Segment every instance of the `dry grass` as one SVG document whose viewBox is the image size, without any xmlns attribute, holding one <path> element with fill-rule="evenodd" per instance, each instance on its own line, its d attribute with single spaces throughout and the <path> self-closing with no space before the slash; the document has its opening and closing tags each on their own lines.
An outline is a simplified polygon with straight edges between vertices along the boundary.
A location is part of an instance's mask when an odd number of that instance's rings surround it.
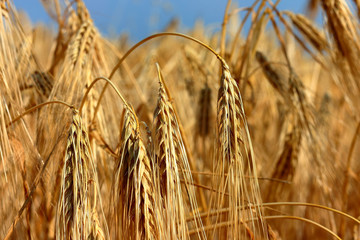
<svg viewBox="0 0 360 240">
<path fill-rule="evenodd" d="M 359 117 L 360 69 L 359 1 L 310 0 L 308 16 L 281 10 L 271 0 L 257 0 L 248 8 L 234 9 L 230 1 L 224 5 L 225 12 L 221 31 L 210 33 L 199 23 L 187 35 L 174 32 L 155 34 L 134 45 L 124 37 L 105 39 L 97 29 L 83 1 L 78 0 L 68 5 L 66 0 L 42 1 L 47 12 L 58 25 L 58 32 L 42 26 L 34 26 L 16 11 L 13 1 L 1 0 L 0 37 L 0 190 L 0 239 L 296 239 L 360 239 L 359 230 L 360 173 L 358 136 L 360 131 Z M 326 21 L 320 26 L 311 20 L 316 12 L 321 12 Z M 173 22 L 166 28 L 176 32 L 177 24 Z"/>
</svg>

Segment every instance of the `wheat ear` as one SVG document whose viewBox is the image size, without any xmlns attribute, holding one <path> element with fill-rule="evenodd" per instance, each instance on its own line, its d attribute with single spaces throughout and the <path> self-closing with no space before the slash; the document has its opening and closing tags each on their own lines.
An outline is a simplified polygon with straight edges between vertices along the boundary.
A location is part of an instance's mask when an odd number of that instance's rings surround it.
<svg viewBox="0 0 360 240">
<path fill-rule="evenodd" d="M 95 210 L 95 198 L 97 193 L 97 187 L 91 188 L 89 184 L 90 180 L 95 180 L 95 185 L 97 182 L 96 176 L 94 176 L 94 165 L 89 142 L 88 136 L 81 118 L 77 110 L 74 110 L 72 121 L 70 126 L 65 154 L 64 164 L 62 172 L 60 194 L 57 210 L 56 221 L 56 239 L 86 239 L 91 233 L 92 220 L 88 216 Z"/>
<path fill-rule="evenodd" d="M 238 210 L 242 207 L 253 204 L 259 204 L 261 207 L 261 198 L 257 178 L 256 167 L 249 131 L 241 97 L 236 81 L 232 77 L 229 69 L 226 63 L 222 60 L 222 72 L 221 83 L 218 95 L 217 126 L 217 154 L 216 171 L 221 177 L 214 183 L 216 188 L 222 193 L 227 188 L 229 192 L 228 203 L 224 203 L 224 194 L 219 194 L 216 203 L 216 207 L 227 205 L 230 207 L 229 220 L 237 224 L 232 225 L 227 233 L 223 237 L 229 237 L 233 239 L 242 239 L 249 234 L 250 229 L 256 238 L 260 235 L 266 236 L 266 229 L 260 207 L 253 211 L 244 211 Z M 253 219 L 254 217 L 260 219 L 257 223 L 253 221 L 248 227 L 244 224 L 242 229 L 240 223 L 244 223 L 245 219 Z M 248 180 L 244 177 L 246 173 L 254 178 Z M 220 221 L 217 217 L 215 221 Z"/>
<path fill-rule="evenodd" d="M 115 192 L 116 214 L 117 225 L 119 226 L 118 238 L 123 239 L 160 239 L 159 235 L 158 226 L 156 223 L 155 198 L 154 180 L 151 160 L 145 148 L 145 146 L 140 136 L 140 132 L 137 118 L 132 107 L 126 105 L 124 120 L 121 133 L 121 143 L 119 157 L 115 171 Z"/>
<path fill-rule="evenodd" d="M 160 88 L 159 89 L 159 95 L 156 109 L 154 115 L 154 138 L 155 154 L 159 171 L 160 190 L 164 203 L 164 208 L 166 224 L 166 235 L 168 239 L 187 239 L 187 227 L 185 211 L 186 202 L 184 201 L 183 196 L 188 196 L 190 204 L 191 210 L 194 214 L 195 223 L 197 228 L 202 225 L 201 220 L 198 216 L 197 203 L 195 197 L 195 190 L 191 183 L 193 182 L 190 172 L 190 169 L 183 141 L 181 135 L 175 111 L 169 99 L 160 69 L 159 65 L 157 65 Z M 186 183 L 186 192 L 183 193 L 181 185 L 181 179 Z"/>
</svg>

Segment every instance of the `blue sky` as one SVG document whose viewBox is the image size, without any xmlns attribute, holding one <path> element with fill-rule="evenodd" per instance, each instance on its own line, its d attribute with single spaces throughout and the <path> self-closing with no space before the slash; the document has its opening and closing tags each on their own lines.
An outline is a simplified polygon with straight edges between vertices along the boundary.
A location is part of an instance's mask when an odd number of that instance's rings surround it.
<svg viewBox="0 0 360 240">
<path fill-rule="evenodd" d="M 97 27 L 103 34 L 118 34 L 122 32 L 127 32 L 133 41 L 138 41 L 152 33 L 161 31 L 172 18 L 176 17 L 180 20 L 182 29 L 190 29 L 197 20 L 202 20 L 205 25 L 213 27 L 215 31 L 220 28 L 227 0 L 105 0 L 101 1 L 97 0 L 84 0 Z M 24 10 L 28 15 L 33 23 L 37 23 L 42 22 L 51 24 L 52 20 L 47 15 L 39 0 L 13 0 L 15 5 L 18 10 Z M 291 10 L 295 12 L 304 12 L 307 0 L 281 0 L 278 7 L 282 10 Z M 252 4 L 253 0 L 232 0 L 239 7 L 246 7 Z"/>
</svg>

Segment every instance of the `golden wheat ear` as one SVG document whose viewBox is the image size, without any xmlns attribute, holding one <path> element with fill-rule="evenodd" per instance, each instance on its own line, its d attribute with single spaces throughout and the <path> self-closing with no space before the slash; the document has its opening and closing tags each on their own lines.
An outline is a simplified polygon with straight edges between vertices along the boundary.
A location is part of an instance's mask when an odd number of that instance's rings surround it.
<svg viewBox="0 0 360 240">
<path fill-rule="evenodd" d="M 319 30 L 310 19 L 307 18 L 301 14 L 295 14 L 289 11 L 284 11 L 284 12 L 291 20 L 294 25 L 301 33 L 318 51 L 327 50 L 329 46 L 324 33 Z"/>
<path fill-rule="evenodd" d="M 154 179 L 151 159 L 147 153 L 144 143 L 140 136 L 138 121 L 136 116 L 132 107 L 125 105 L 125 114 L 121 132 L 120 149 L 119 157 L 115 169 L 115 176 L 114 183 L 115 189 L 114 193 L 115 211 L 115 215 L 117 229 L 116 230 L 117 239 L 160 239 L 159 226 L 161 221 L 157 222 L 157 218 L 158 214 L 156 210 L 156 194 L 154 186 Z"/>
<path fill-rule="evenodd" d="M 161 196 L 163 198 L 164 218 L 166 223 L 165 230 L 168 239 L 187 239 L 186 206 L 190 201 L 190 210 L 194 213 L 194 220 L 197 228 L 202 226 L 201 221 L 197 214 L 198 213 L 194 187 L 192 185 L 193 182 L 187 156 L 174 109 L 168 97 L 159 65 L 157 66 L 160 87 L 159 90 L 159 95 L 156 109 L 154 113 L 154 140 L 156 164 L 159 169 L 159 184 Z M 184 193 L 180 181 L 184 181 L 186 185 L 185 187 L 186 191 Z M 182 196 L 189 196 L 187 202 Z"/>
<path fill-rule="evenodd" d="M 73 116 L 68 135 L 67 145 L 65 153 L 64 164 L 62 172 L 60 194 L 57 210 L 56 219 L 56 239 L 86 239 L 93 234 L 92 225 L 95 222 L 88 216 L 94 214 L 96 201 L 97 187 L 91 187 L 90 182 L 98 183 L 95 175 L 93 159 L 86 130 L 78 111 L 74 109 Z"/>
<path fill-rule="evenodd" d="M 290 124 L 289 128 L 290 128 L 286 134 L 285 141 L 280 155 L 277 160 L 273 171 L 271 177 L 273 179 L 279 179 L 291 182 L 293 181 L 296 171 L 298 163 L 299 158 L 299 154 L 301 147 L 302 136 L 302 132 L 299 126 L 301 123 L 296 123 L 294 124 Z M 288 198 L 285 193 L 291 192 L 289 190 L 292 186 L 281 184 L 277 182 L 270 182 L 266 190 L 267 191 L 266 202 L 271 202 L 283 200 Z"/>
<path fill-rule="evenodd" d="M 84 22 L 77 31 L 76 34 L 69 39 L 68 47 L 66 48 L 64 62 L 59 70 L 58 74 L 55 74 L 54 83 L 49 96 L 49 99 L 63 100 L 77 106 L 80 102 L 80 98 L 88 81 L 93 78 L 92 71 L 92 58 L 94 51 L 94 43 L 97 33 L 95 28 L 91 22 Z M 40 111 L 37 129 L 37 146 L 41 155 L 43 156 L 47 156 L 51 148 L 55 143 L 53 140 L 62 133 L 63 129 L 65 126 L 63 123 L 68 121 L 67 116 L 63 114 L 63 109 L 58 106 L 49 106 L 41 112 Z M 86 123 L 90 122 L 89 105 L 87 105 L 85 114 L 83 116 Z M 91 104 L 93 97 L 91 94 L 89 104 Z"/>
<path fill-rule="evenodd" d="M 212 91 L 208 84 L 206 82 L 201 90 L 198 104 L 199 108 L 197 116 L 197 131 L 198 135 L 204 138 L 210 135 L 212 126 L 211 122 L 212 112 L 211 97 L 212 99 Z"/>
<path fill-rule="evenodd" d="M 95 209 L 94 209 L 91 214 L 91 222 L 92 220 L 90 234 L 87 239 L 88 240 L 105 240 L 105 235 L 102 229 L 100 224 L 98 215 Z"/>
<path fill-rule="evenodd" d="M 229 221 L 233 223 L 224 233 L 220 233 L 222 237 L 227 237 L 233 239 L 244 239 L 246 235 L 254 235 L 256 240 L 260 236 L 266 238 L 266 226 L 262 214 L 262 209 L 258 207 L 253 211 L 245 207 L 254 204 L 261 207 L 262 202 L 257 178 L 256 165 L 246 118 L 240 93 L 236 82 L 231 75 L 227 65 L 223 60 L 221 83 L 218 95 L 217 141 L 216 168 L 216 172 L 220 177 L 214 180 L 214 186 L 221 194 L 216 195 L 215 208 L 229 207 L 231 213 L 220 219 L 218 215 L 214 221 Z M 255 217 L 259 221 L 251 221 L 246 226 L 245 221 Z M 224 190 L 228 190 L 229 195 L 225 199 Z M 246 180 L 246 174 L 252 177 Z"/>
</svg>

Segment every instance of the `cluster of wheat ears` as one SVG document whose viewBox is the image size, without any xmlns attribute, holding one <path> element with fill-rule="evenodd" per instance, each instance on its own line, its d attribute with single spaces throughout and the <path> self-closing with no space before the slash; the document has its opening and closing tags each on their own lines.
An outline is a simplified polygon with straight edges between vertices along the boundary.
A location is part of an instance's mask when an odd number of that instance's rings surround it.
<svg viewBox="0 0 360 240">
<path fill-rule="evenodd" d="M 237 9 L 228 0 L 220 32 L 212 31 L 199 24 L 185 34 L 177 33 L 177 21 L 172 21 L 162 33 L 152 35 L 132 46 L 125 36 L 106 38 L 99 33 L 83 1 L 41 0 L 44 7 L 57 26 L 56 30 L 40 25 L 32 26 L 26 15 L 18 12 L 11 0 L 1 0 L 0 39 L 0 239 L 7 239 L 226 239 L 360 239 L 360 170 L 358 137 L 360 129 L 360 0 L 308 0 L 308 15 L 278 10 L 279 1 L 255 0 L 251 6 Z M 324 20 L 319 28 L 312 20 L 319 11 Z"/>
</svg>

